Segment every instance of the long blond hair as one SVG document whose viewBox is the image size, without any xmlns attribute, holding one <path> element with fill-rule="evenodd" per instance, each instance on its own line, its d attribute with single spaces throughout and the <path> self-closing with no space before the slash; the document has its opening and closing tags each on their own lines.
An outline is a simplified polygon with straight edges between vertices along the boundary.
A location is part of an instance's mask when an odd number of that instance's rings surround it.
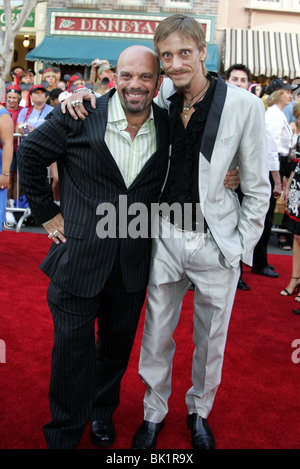
<svg viewBox="0 0 300 469">
<path fill-rule="evenodd" d="M 195 41 L 200 51 L 202 51 L 206 45 L 205 34 L 204 30 L 202 26 L 198 21 L 191 17 L 187 16 L 183 14 L 176 14 L 166 18 L 162 21 L 160 23 L 156 29 L 153 41 L 155 51 L 159 55 L 159 43 L 164 40 L 170 35 L 175 32 L 181 36 L 186 37 Z M 202 63 L 203 73 L 206 77 L 207 71 L 204 61 Z"/>
<path fill-rule="evenodd" d="M 278 103 L 282 94 L 284 93 L 285 89 L 282 88 L 275 91 L 268 96 L 265 101 L 266 106 L 269 107 L 273 106 L 273 105 Z"/>
</svg>

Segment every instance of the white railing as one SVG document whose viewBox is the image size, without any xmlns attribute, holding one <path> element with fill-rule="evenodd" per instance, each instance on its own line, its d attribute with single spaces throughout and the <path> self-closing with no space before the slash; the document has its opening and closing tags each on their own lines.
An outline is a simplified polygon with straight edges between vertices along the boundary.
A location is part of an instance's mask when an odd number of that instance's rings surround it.
<svg viewBox="0 0 300 469">
<path fill-rule="evenodd" d="M 22 226 L 24 221 L 30 216 L 31 216 L 31 211 L 29 207 L 27 208 L 20 208 L 19 205 L 19 199 L 20 195 L 19 190 L 20 185 L 19 182 L 19 173 L 17 169 L 17 193 L 16 206 L 14 207 L 7 207 L 6 210 L 7 212 L 18 213 L 23 213 L 23 214 L 18 221 L 16 227 L 16 232 L 20 232 Z M 14 133 L 14 137 L 18 137 L 18 146 L 20 143 L 20 141 L 22 137 L 24 137 L 25 136 L 19 133 Z"/>
</svg>

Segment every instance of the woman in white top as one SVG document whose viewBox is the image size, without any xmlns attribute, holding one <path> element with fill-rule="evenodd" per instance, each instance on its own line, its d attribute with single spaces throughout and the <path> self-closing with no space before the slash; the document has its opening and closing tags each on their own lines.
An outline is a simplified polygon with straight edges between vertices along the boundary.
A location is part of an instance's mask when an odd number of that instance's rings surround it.
<svg viewBox="0 0 300 469">
<path fill-rule="evenodd" d="M 269 96 L 266 101 L 267 108 L 265 118 L 268 148 L 269 167 L 272 173 L 275 185 L 281 185 L 284 177 L 288 179 L 294 167 L 293 160 L 289 156 L 292 145 L 292 131 L 283 110 L 292 100 L 292 94 L 293 86 L 283 79 L 276 79 L 271 81 L 267 89 Z M 286 242 L 286 237 L 283 235 L 279 237 L 279 247 L 286 250 L 291 250 L 290 245 Z"/>
</svg>

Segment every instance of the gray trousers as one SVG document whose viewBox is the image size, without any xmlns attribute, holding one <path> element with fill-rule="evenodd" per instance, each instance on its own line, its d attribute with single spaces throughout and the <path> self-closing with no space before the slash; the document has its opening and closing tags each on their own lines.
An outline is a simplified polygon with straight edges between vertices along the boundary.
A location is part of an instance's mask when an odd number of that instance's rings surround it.
<svg viewBox="0 0 300 469">
<path fill-rule="evenodd" d="M 221 374 L 229 321 L 241 268 L 232 268 L 223 256 L 210 233 L 205 234 L 178 230 L 166 220 L 160 219 L 161 234 L 158 239 L 153 240 L 152 257 L 146 311 L 139 366 L 139 373 L 147 388 L 144 398 L 144 420 L 159 423 L 164 419 L 168 411 L 168 400 L 171 394 L 172 362 L 175 350 L 173 335 L 178 323 L 183 299 L 192 282 L 195 286 L 194 299 L 194 327 L 193 340 L 195 345 L 192 363 L 192 386 L 186 393 L 187 414 L 196 413 L 206 419 L 212 408 L 215 396 L 221 380 Z"/>
</svg>

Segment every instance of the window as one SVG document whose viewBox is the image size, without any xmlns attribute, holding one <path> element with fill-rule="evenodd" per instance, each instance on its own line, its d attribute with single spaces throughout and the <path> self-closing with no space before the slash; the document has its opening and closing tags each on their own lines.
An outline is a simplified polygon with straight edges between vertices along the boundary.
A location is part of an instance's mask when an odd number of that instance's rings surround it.
<svg viewBox="0 0 300 469">
<path fill-rule="evenodd" d="M 71 3 L 74 5 L 79 4 L 85 6 L 93 5 L 97 5 L 98 4 L 98 0 L 71 0 Z"/>
<path fill-rule="evenodd" d="M 281 6 L 282 0 L 249 0 L 250 6 L 251 7 L 265 8 L 266 9 L 277 10 L 281 8 Z"/>
<path fill-rule="evenodd" d="M 118 0 L 118 4 L 120 5 L 137 6 L 143 6 L 145 4 L 145 0 Z"/>
<path fill-rule="evenodd" d="M 166 0 L 166 7 L 171 8 L 181 8 L 179 9 L 185 8 L 189 9 L 193 8 L 193 0 Z"/>
<path fill-rule="evenodd" d="M 259 9 L 278 11 L 295 12 L 300 12 L 300 0 L 248 0 L 248 8 Z"/>
</svg>

